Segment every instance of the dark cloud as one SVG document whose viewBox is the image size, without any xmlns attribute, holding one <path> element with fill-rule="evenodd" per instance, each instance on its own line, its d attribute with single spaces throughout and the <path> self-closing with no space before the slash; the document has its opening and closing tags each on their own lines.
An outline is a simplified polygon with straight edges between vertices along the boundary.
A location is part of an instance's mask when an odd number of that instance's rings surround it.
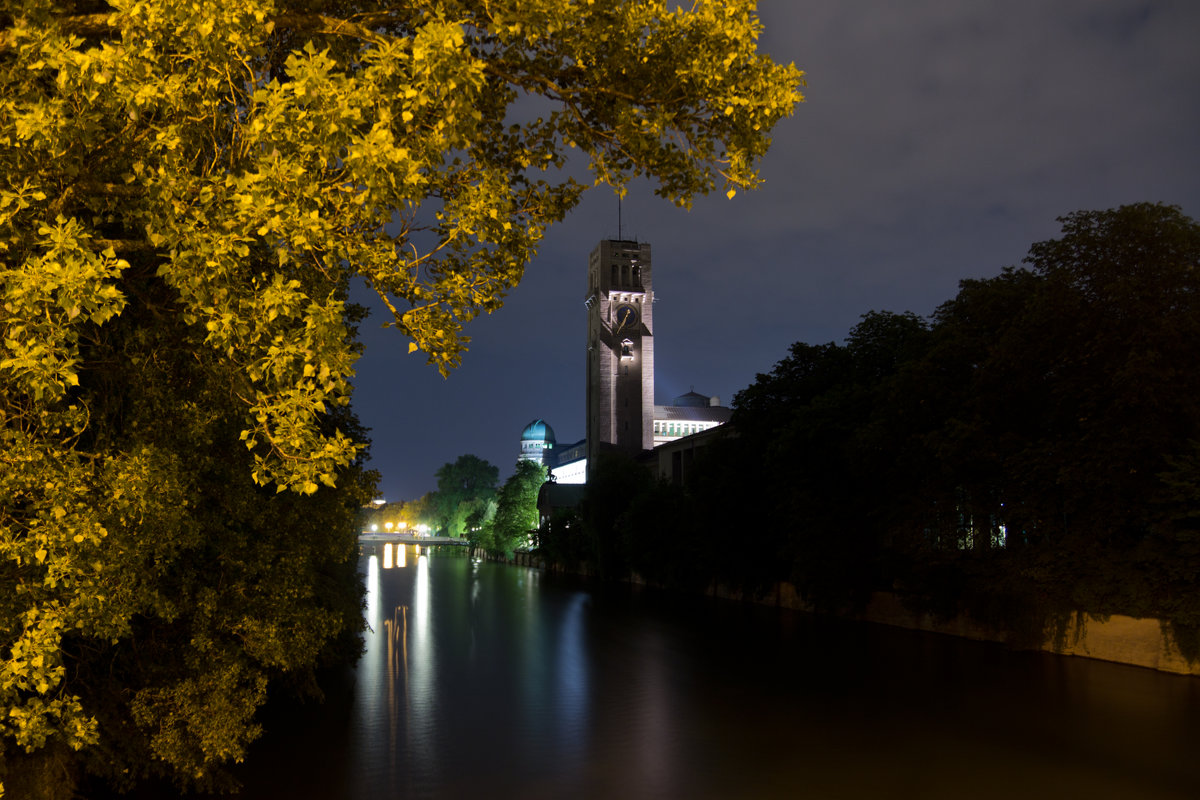
<svg viewBox="0 0 1200 800">
<path fill-rule="evenodd" d="M 1081 208 L 1106 208 L 1142 200 L 1178 203 L 1191 216 L 1199 215 L 1200 47 L 1200 3 L 1073 0 L 965 3 L 931 0 L 861 2 L 766 0 L 759 5 L 765 28 L 759 44 L 778 61 L 792 61 L 807 72 L 806 103 L 775 129 L 775 145 L 763 165 L 764 188 L 729 201 L 720 195 L 700 199 L 689 213 L 654 197 L 649 186 L 635 185 L 622 209 L 623 234 L 653 243 L 658 402 L 694 388 L 726 400 L 783 356 L 791 341 L 840 341 L 863 313 L 876 308 L 927 314 L 954 294 L 959 279 L 993 274 L 1022 258 L 1031 243 L 1057 234 L 1056 217 Z M 583 437 L 584 267 L 597 240 L 617 235 L 617 203 L 609 192 L 598 188 L 548 239 L 504 309 L 470 324 L 474 342 L 461 369 L 444 381 L 396 336 L 369 329 L 354 405 L 374 433 L 374 460 L 389 500 L 414 497 L 434 486 L 433 471 L 441 464 L 470 451 L 510 471 L 523 425 L 538 416 L 549 420 L 563 442 Z"/>
</svg>

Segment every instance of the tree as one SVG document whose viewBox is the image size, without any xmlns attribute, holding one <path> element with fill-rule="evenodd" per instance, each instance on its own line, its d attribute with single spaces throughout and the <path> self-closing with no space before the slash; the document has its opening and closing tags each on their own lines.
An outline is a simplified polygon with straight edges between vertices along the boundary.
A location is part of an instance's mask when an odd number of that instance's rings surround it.
<svg viewBox="0 0 1200 800">
<path fill-rule="evenodd" d="M 506 481 L 498 493 L 495 511 L 490 523 L 485 526 L 479 541 L 489 553 L 509 553 L 527 544 L 539 525 L 537 502 L 539 491 L 546 480 L 547 470 L 543 465 L 532 461 L 522 460 L 517 462 L 514 472 Z"/>
<path fill-rule="evenodd" d="M 410 501 L 405 503 L 400 515 L 400 520 L 405 523 L 411 529 L 423 524 L 432 528 L 436 526 L 436 512 L 434 508 L 435 493 L 427 493 L 416 500 Z"/>
<path fill-rule="evenodd" d="M 455 462 L 445 464 L 437 470 L 438 488 L 433 498 L 436 509 L 438 524 L 447 536 L 462 536 L 466 530 L 468 518 L 473 518 L 476 522 L 480 520 L 494 494 L 499 472 L 498 468 L 472 454 L 465 454 L 457 458 Z"/>
<path fill-rule="evenodd" d="M 628 513 L 632 499 L 645 493 L 653 486 L 654 479 L 649 469 L 626 453 L 615 450 L 602 450 L 597 457 L 597 462 L 592 468 L 579 509 L 580 524 L 588 541 L 590 569 L 597 575 L 606 579 L 624 579 L 630 571 L 631 547 L 635 547 Z"/>
<path fill-rule="evenodd" d="M 1021 376 L 1051 382 L 1046 402 L 1049 425 L 1038 450 L 1029 454 L 1036 465 L 1047 464 L 1047 457 L 1057 462 L 1053 475 L 1036 468 L 1057 490 L 1061 524 L 1053 527 L 1091 537 L 1100 529 L 1130 543 L 1146 535 L 1151 510 L 1144 501 L 1156 490 L 1168 456 L 1179 455 L 1200 433 L 1200 420 L 1195 399 L 1200 391 L 1200 380 L 1192 366 L 1200 356 L 1200 226 L 1175 207 L 1145 203 L 1103 211 L 1080 211 L 1062 218 L 1062 237 L 1033 245 L 1026 260 L 1045 285 L 1023 323 L 1035 335 L 1052 336 L 1040 375 Z"/>
<path fill-rule="evenodd" d="M 1200 359 L 1200 310 L 1197 306 L 1200 227 L 1174 207 L 1143 203 L 1102 211 L 1081 211 L 1062 217 L 1062 236 L 1032 245 L 1025 269 L 1006 269 L 998 278 L 962 282 L 958 296 L 937 309 L 931 349 L 914 369 L 923 418 L 914 461 L 921 482 L 896 529 L 896 541 L 915 555 L 914 584 L 935 585 L 934 572 L 949 578 L 950 612 L 966 607 L 984 618 L 998 608 L 1010 623 L 1016 608 L 1025 606 L 1040 637 L 1046 617 L 1081 611 L 1158 617 L 1195 630 L 1200 610 L 1194 579 L 1200 568 L 1186 515 L 1189 449 L 1200 427 L 1195 398 L 1200 386 L 1191 364 Z"/>
<path fill-rule="evenodd" d="M 928 347 L 928 323 L 911 313 L 868 312 L 850 332 L 844 346 L 792 344 L 789 355 L 735 397 L 733 423 L 740 434 L 737 442 L 725 447 L 725 454 L 737 463 L 722 470 L 751 477 L 732 477 L 746 488 L 728 494 L 748 512 L 741 516 L 772 546 L 774 557 L 791 565 L 787 576 L 741 564 L 738 570 L 743 581 L 761 586 L 776 577 L 789 577 L 808 600 L 819 606 L 837 607 L 864 602 L 884 579 L 883 536 L 894 508 L 906 501 L 911 479 L 904 468 L 908 401 L 900 389 L 908 365 Z M 731 513 L 713 510 L 708 518 L 731 518 Z M 710 489 L 705 495 L 709 503 L 721 496 Z"/>
<path fill-rule="evenodd" d="M 568 151 L 585 153 L 595 179 L 620 189 L 636 175 L 655 179 L 660 193 L 685 206 L 696 193 L 754 187 L 773 124 L 794 107 L 802 74 L 756 53 L 753 2 L 705 0 L 669 13 L 661 2 L 526 0 L 399 2 L 320 0 L 14 0 L 0 16 L 0 575 L 0 636 L 6 658 L 0 674 L 0 741 L 4 754 L 39 752 L 123 776 L 161 770 L 185 781 L 209 779 L 258 733 L 252 718 L 270 680 L 310 670 L 326 643 L 360 624 L 337 579 L 352 561 L 355 514 L 372 495 L 363 435 L 348 410 L 358 313 L 345 302 L 350 278 L 363 277 L 391 309 L 391 323 L 443 373 L 458 363 L 468 342 L 463 323 L 501 305 L 546 230 L 577 202 L 583 187 L 566 173 Z"/>
</svg>

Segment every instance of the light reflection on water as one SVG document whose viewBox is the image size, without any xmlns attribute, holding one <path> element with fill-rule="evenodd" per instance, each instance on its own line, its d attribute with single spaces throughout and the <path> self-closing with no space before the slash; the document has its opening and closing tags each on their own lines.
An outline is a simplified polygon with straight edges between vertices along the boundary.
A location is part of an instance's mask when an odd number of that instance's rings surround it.
<svg viewBox="0 0 1200 800">
<path fill-rule="evenodd" d="M 999 647 L 866 625 L 842 624 L 740 605 L 632 592 L 627 587 L 592 589 L 536 572 L 399 546 L 373 549 L 364 559 L 369 631 L 350 694 L 276 725 L 245 773 L 246 798 L 643 798 L 958 798 L 1059 797 L 1120 798 L 1186 798 L 1199 796 L 1200 681 L 1099 662 L 1006 651 Z"/>
</svg>

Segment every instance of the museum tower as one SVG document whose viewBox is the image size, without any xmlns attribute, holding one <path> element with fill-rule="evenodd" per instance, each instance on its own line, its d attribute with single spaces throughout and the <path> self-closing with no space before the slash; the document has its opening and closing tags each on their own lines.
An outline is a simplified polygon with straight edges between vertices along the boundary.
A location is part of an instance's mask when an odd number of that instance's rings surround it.
<svg viewBox="0 0 1200 800">
<path fill-rule="evenodd" d="M 588 267 L 586 393 L 588 469 L 593 470 L 598 455 L 605 450 L 617 449 L 634 455 L 653 448 L 654 406 L 654 341 L 651 248 L 649 244 L 625 240 L 602 240 L 590 254 Z"/>
</svg>

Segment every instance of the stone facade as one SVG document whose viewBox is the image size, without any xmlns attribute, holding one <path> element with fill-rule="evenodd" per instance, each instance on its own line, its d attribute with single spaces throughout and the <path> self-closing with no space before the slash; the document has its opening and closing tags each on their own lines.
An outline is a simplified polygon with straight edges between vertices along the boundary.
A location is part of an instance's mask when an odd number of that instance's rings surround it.
<svg viewBox="0 0 1200 800">
<path fill-rule="evenodd" d="M 603 450 L 613 448 L 633 454 L 653 448 L 654 398 L 654 348 L 652 262 L 650 244 L 624 240 L 602 240 L 589 256 L 587 305 L 586 428 L 589 466 L 594 464 L 596 455 Z"/>
</svg>

